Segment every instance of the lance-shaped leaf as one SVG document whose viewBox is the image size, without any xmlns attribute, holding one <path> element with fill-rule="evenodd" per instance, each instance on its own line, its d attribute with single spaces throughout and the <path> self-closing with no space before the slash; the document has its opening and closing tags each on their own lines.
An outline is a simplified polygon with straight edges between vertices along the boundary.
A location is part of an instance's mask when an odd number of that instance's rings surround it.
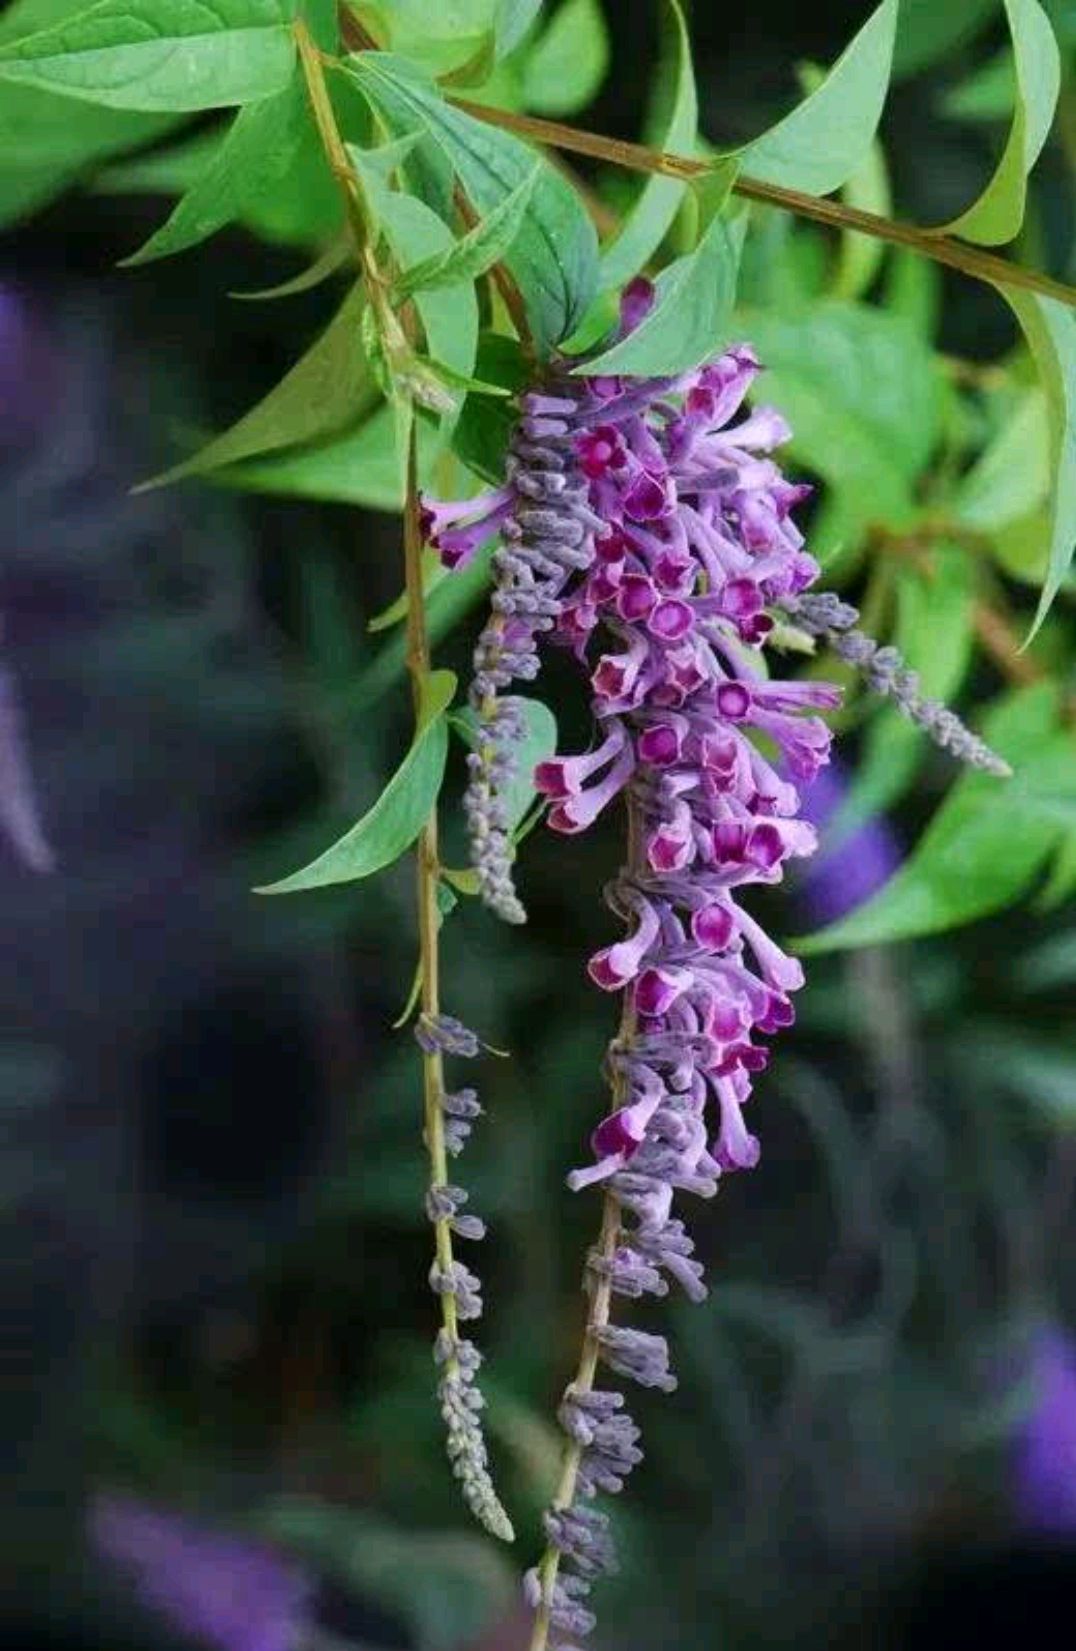
<svg viewBox="0 0 1076 1651">
<path fill-rule="evenodd" d="M 596 358 L 574 369 L 575 373 L 620 375 L 667 376 L 691 369 L 715 352 L 727 339 L 746 224 L 743 213 L 731 219 L 715 215 L 693 252 L 673 262 L 657 277 L 654 308 L 629 336 Z"/>
<path fill-rule="evenodd" d="M 378 395 L 362 344 L 361 321 L 364 299 L 360 286 L 355 286 L 326 330 L 281 381 L 239 421 L 192 456 L 136 488 L 136 492 L 237 463 L 252 456 L 302 444 L 348 428 L 377 403 Z"/>
<path fill-rule="evenodd" d="M 450 229 L 424 202 L 406 193 L 388 188 L 381 171 L 377 150 L 367 151 L 353 146 L 348 150 L 362 177 L 370 204 L 405 275 L 414 267 L 448 255 L 456 245 Z M 413 294 L 432 356 L 466 378 L 474 368 L 478 333 L 477 301 L 471 280 L 458 278 L 453 282 Z"/>
<path fill-rule="evenodd" d="M 1052 684 L 1040 684 L 1003 697 L 983 724 L 988 744 L 1012 762 L 1014 777 L 1007 781 L 973 771 L 960 778 L 928 827 L 912 857 L 873 899 L 839 922 L 800 944 L 803 951 L 811 952 L 871 945 L 946 930 L 1006 906 L 1026 892 L 1061 838 L 1076 824 L 1076 748 L 1059 718 L 1058 693 Z"/>
<path fill-rule="evenodd" d="M 302 76 L 296 71 L 289 86 L 282 92 L 239 109 L 221 143 L 213 150 L 207 165 L 175 207 L 167 220 L 124 264 L 133 266 L 178 253 L 207 239 L 240 214 L 244 206 L 282 187 L 303 137 L 304 124 L 309 118 Z"/>
<path fill-rule="evenodd" d="M 538 114 L 553 116 L 571 115 L 584 108 L 596 95 L 605 77 L 609 62 L 609 36 L 600 0 L 562 0 L 547 25 L 526 53 L 522 69 L 523 103 Z"/>
<path fill-rule="evenodd" d="M 1060 56 L 1052 27 L 1038 0 L 1005 0 L 1005 9 L 1012 38 L 1016 82 L 1013 120 L 1006 146 L 994 174 L 981 196 L 968 210 L 939 230 L 984 245 L 998 245 L 1012 240 L 1021 229 L 1026 205 L 1027 179 L 1049 134 L 1060 89 Z"/>
<path fill-rule="evenodd" d="M 36 85 L 64 95 L 118 108 L 152 111 L 190 111 L 249 102 L 283 90 L 292 71 L 296 45 L 289 25 L 295 10 L 294 0 L 213 0 L 212 7 L 199 0 L 100 0 L 83 12 L 0 47 L 0 78 Z"/>
<path fill-rule="evenodd" d="M 301 497 L 358 505 L 378 511 L 397 512 L 403 507 L 402 475 L 405 457 L 398 451 L 396 428 L 392 410 L 383 402 L 353 430 L 340 437 L 295 448 L 220 471 L 216 478 L 221 484 L 272 495 Z M 455 497 L 465 494 L 474 481 L 453 453 L 445 448 L 442 429 L 421 419 L 416 424 L 420 482 L 441 496 Z"/>
<path fill-rule="evenodd" d="M 431 813 L 439 793 L 447 755 L 447 729 L 445 714 L 456 690 L 456 676 L 450 671 L 435 671 L 427 680 L 418 726 L 410 749 L 376 803 L 348 832 L 306 867 L 255 892 L 266 894 L 290 893 L 363 879 L 393 863 L 412 845 Z"/>
<path fill-rule="evenodd" d="M 533 190 L 540 174 L 540 165 L 536 165 L 530 175 L 471 230 L 445 250 L 410 266 L 395 283 L 394 290 L 398 297 L 475 280 L 505 255 L 519 231 Z"/>
<path fill-rule="evenodd" d="M 841 187 L 865 162 L 882 113 L 890 77 L 899 0 L 883 0 L 857 34 L 817 89 L 773 128 L 735 153 L 745 172 L 757 180 L 822 196 Z"/>
<path fill-rule="evenodd" d="M 1046 396 L 1052 483 L 1049 546 L 1046 578 L 1031 636 L 1035 635 L 1070 567 L 1076 542 L 1076 315 L 1057 301 L 1004 286 L 999 289 L 1018 318 L 1035 361 Z"/>
<path fill-rule="evenodd" d="M 230 292 L 229 296 L 242 302 L 260 302 L 276 300 L 296 295 L 313 289 L 333 275 L 348 262 L 352 252 L 351 240 L 346 233 L 342 233 L 333 239 L 318 258 L 295 276 L 269 287 L 255 290 Z"/>
<path fill-rule="evenodd" d="M 666 0 L 662 8 L 662 50 L 658 74 L 655 114 L 647 137 L 666 152 L 691 155 L 696 145 L 698 117 L 696 83 L 689 35 L 679 0 Z M 655 176 L 648 179 L 615 238 L 602 253 L 601 278 L 604 285 L 619 286 L 641 269 L 661 244 L 672 223 L 687 186 L 679 179 Z"/>
<path fill-rule="evenodd" d="M 417 73 L 413 66 L 388 54 L 365 52 L 349 60 L 361 89 L 395 131 L 406 132 L 420 126 L 432 139 L 453 170 L 477 214 L 486 216 L 529 176 L 535 165 L 535 154 L 517 138 L 481 122 L 443 101 L 435 86 Z M 504 260 L 520 289 L 537 348 L 544 352 L 572 331 L 589 304 L 596 290 L 598 257 L 596 234 L 575 190 L 543 160 L 524 221 Z"/>
</svg>

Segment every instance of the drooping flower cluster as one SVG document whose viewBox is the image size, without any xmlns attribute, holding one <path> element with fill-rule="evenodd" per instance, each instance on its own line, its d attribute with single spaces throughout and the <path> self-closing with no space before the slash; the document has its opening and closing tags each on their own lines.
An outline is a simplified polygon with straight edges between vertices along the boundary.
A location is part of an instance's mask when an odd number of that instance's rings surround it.
<svg viewBox="0 0 1076 1651">
<path fill-rule="evenodd" d="M 480 1416 L 485 1402 L 476 1380 L 483 1358 L 474 1342 L 459 1334 L 459 1324 L 477 1319 L 482 1315 L 481 1280 L 452 1254 L 452 1235 L 475 1242 L 485 1237 L 485 1223 L 477 1216 L 463 1212 L 469 1196 L 462 1187 L 435 1179 L 426 1192 L 426 1214 L 435 1231 L 436 1252 L 429 1276 L 431 1290 L 442 1300 L 444 1321 L 434 1343 L 434 1358 L 439 1370 L 438 1393 L 449 1459 L 467 1504 L 479 1522 L 501 1539 L 512 1540 L 513 1529 L 493 1486 Z M 478 1036 L 452 1015 L 421 1015 L 415 1027 L 415 1040 L 433 1066 L 433 1083 L 445 1149 L 453 1158 L 460 1154 L 482 1109 L 473 1088 L 450 1092 L 445 1088 L 442 1063 L 445 1056 L 472 1058 L 479 1054 Z"/>
<path fill-rule="evenodd" d="M 524 916 L 511 882 L 512 851 L 502 799 L 519 721 L 513 702 L 498 695 L 513 679 L 532 680 L 541 638 L 570 649 L 588 673 L 597 735 L 589 752 L 540 763 L 533 774 L 554 831 L 584 831 L 618 795 L 627 799 L 628 859 L 606 896 L 628 933 L 590 958 L 589 973 L 598 988 L 623 994 L 623 1021 L 606 1059 L 615 1105 L 592 1135 L 593 1161 L 568 1177 L 573 1189 L 602 1181 L 612 1201 L 586 1271 L 590 1313 L 580 1375 L 565 1396 L 560 1417 L 569 1441 L 565 1475 L 545 1525 L 550 1547 L 526 1587 L 539 1619 L 536 1637 L 585 1635 L 593 1619 L 582 1603 L 591 1581 L 614 1560 L 606 1516 L 588 1500 L 599 1490 L 616 1491 L 640 1455 L 637 1432 L 618 1394 L 593 1388 L 596 1363 L 649 1387 L 674 1388 L 665 1338 L 608 1322 L 612 1296 L 665 1295 L 670 1277 L 696 1301 L 706 1293 L 691 1240 L 671 1206 L 676 1191 L 712 1196 L 723 1173 L 755 1166 L 760 1149 L 743 1116 L 755 1076 L 768 1062 L 767 1038 L 793 1022 L 791 995 L 804 981 L 801 966 L 778 947 L 741 903 L 740 892 L 781 881 L 787 861 L 813 852 L 816 832 L 800 815 L 800 791 L 828 759 L 830 734 L 817 712 L 834 709 L 841 695 L 832 684 L 770 679 L 760 655 L 775 618 L 810 613 L 804 594 L 819 573 L 791 514 L 810 489 L 788 482 L 770 455 L 790 434 L 783 417 L 768 407 L 741 414 L 760 363 L 744 344 L 692 372 L 663 379 L 634 380 L 554 372 L 543 389 L 524 394 L 503 488 L 460 506 L 427 506 L 427 532 L 449 565 L 459 565 L 495 532 L 493 613 L 479 641 L 472 698 L 480 729 L 466 801 L 481 889 L 491 907 L 513 922 Z M 637 325 L 653 298 L 647 282 L 635 282 L 624 293 L 622 331 Z"/>
</svg>

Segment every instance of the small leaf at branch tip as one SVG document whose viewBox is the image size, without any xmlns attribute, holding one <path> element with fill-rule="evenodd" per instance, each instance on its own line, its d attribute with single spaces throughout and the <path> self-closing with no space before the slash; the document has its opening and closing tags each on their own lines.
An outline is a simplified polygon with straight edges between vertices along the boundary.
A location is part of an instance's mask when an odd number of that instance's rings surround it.
<svg viewBox="0 0 1076 1651">
<path fill-rule="evenodd" d="M 444 866 L 440 869 L 442 877 L 454 887 L 458 892 L 467 896 L 476 896 L 479 892 L 478 873 L 472 868 L 455 868 Z"/>
<path fill-rule="evenodd" d="M 399 1015 L 391 1024 L 391 1030 L 396 1031 L 402 1030 L 412 1017 L 417 1006 L 421 994 L 422 984 L 422 970 L 421 963 L 416 966 L 411 988 L 403 1008 Z"/>
</svg>

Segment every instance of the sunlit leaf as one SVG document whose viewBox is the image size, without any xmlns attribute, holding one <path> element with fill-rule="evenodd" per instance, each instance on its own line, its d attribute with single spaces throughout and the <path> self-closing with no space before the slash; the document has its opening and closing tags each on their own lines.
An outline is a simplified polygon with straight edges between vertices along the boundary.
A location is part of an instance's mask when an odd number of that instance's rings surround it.
<svg viewBox="0 0 1076 1651">
<path fill-rule="evenodd" d="M 374 805 L 350 830 L 306 867 L 255 892 L 266 894 L 291 893 L 365 878 L 391 864 L 412 845 L 429 816 L 439 792 L 447 753 L 447 732 L 445 713 L 456 690 L 456 677 L 449 671 L 436 671 L 430 677 L 419 726 L 409 752 Z"/>
<path fill-rule="evenodd" d="M 962 525 L 988 534 L 1030 515 L 1047 501 L 1051 490 L 1048 412 L 1045 392 L 1037 386 L 1026 393 L 960 483 L 954 499 L 954 515 Z"/>
<path fill-rule="evenodd" d="M 560 0 L 548 22 L 526 53 L 522 71 L 523 102 L 537 113 L 549 116 L 572 115 L 585 107 L 597 93 L 607 72 L 609 60 L 609 36 L 600 0 Z"/>
<path fill-rule="evenodd" d="M 884 0 L 863 25 L 819 87 L 771 130 L 736 152 L 745 172 L 762 181 L 823 196 L 841 187 L 864 163 L 879 123 L 889 83 L 898 11 L 898 0 Z"/>
<path fill-rule="evenodd" d="M 242 203 L 283 187 L 300 139 L 303 121 L 309 119 L 301 76 L 296 74 L 286 90 L 240 108 L 222 142 L 212 150 L 208 163 L 176 205 L 166 222 L 124 263 L 131 267 L 178 253 L 202 242 L 240 214 Z"/>
<path fill-rule="evenodd" d="M 744 217 L 715 217 L 692 253 L 673 262 L 657 277 L 655 303 L 648 316 L 622 341 L 578 368 L 574 372 L 650 376 L 674 374 L 698 365 L 727 342 L 745 227 Z"/>
<path fill-rule="evenodd" d="M 522 42 L 541 12 L 543 0 L 498 0 L 495 21 L 496 57 L 501 58 L 509 54 Z"/>
<path fill-rule="evenodd" d="M 662 52 L 658 70 L 656 117 L 648 136 L 657 147 L 672 153 L 691 154 L 695 146 L 698 118 L 696 86 L 690 38 L 679 0 L 664 0 L 662 7 Z M 601 279 L 606 286 L 619 286 L 639 271 L 660 245 L 673 221 L 687 186 L 678 179 L 655 176 L 648 179 L 616 236 L 601 254 Z"/>
<path fill-rule="evenodd" d="M 138 487 L 137 492 L 236 463 L 253 456 L 314 440 L 356 423 L 379 399 L 362 347 L 360 322 L 365 296 L 356 284 L 328 328 L 278 384 L 239 421 L 192 456 Z"/>
<path fill-rule="evenodd" d="M 292 71 L 296 48 L 289 24 L 295 9 L 294 0 L 215 0 L 211 8 L 197 0 L 100 0 L 76 16 L 0 46 L 0 78 L 40 86 L 69 97 L 126 109 L 188 111 L 249 102 L 283 90 Z"/>
<path fill-rule="evenodd" d="M 973 771 L 960 778 L 922 836 L 914 854 L 876 896 L 847 917 L 800 944 L 803 951 L 812 952 L 870 945 L 949 929 L 1010 904 L 1027 891 L 1062 835 L 1076 825 L 1076 746 L 1059 719 L 1058 693 L 1049 683 L 1009 694 L 996 704 L 984 725 L 984 738 L 1013 765 L 1014 777 L 1007 781 Z"/>
<path fill-rule="evenodd" d="M 371 152 L 351 146 L 349 152 L 364 179 L 369 198 L 395 256 L 404 273 L 447 257 L 457 246 L 450 229 L 424 202 L 402 191 L 388 188 L 367 160 Z M 473 286 L 469 279 L 457 279 L 452 283 L 413 293 L 431 355 L 462 375 L 469 376 L 474 366 L 478 332 L 478 306 Z"/>
<path fill-rule="evenodd" d="M 387 54 L 366 52 L 349 59 L 359 84 L 387 120 L 400 131 L 412 130 L 417 123 L 431 136 L 455 172 L 477 214 L 485 216 L 528 177 L 535 166 L 535 154 L 515 137 L 482 123 L 444 102 L 434 86 L 417 74 L 412 66 Z M 520 288 L 537 346 L 544 351 L 571 332 L 593 297 L 597 281 L 597 237 L 575 190 L 544 162 L 522 227 L 504 260 Z"/>
<path fill-rule="evenodd" d="M 1076 545 L 1076 315 L 1057 301 L 1003 286 L 1001 292 L 1017 316 L 1035 361 L 1047 403 L 1051 473 L 1051 520 L 1047 572 L 1032 634 L 1042 622 L 1068 572 Z"/>
<path fill-rule="evenodd" d="M 1002 157 L 984 192 L 967 211 L 943 227 L 942 231 L 984 245 L 998 245 L 1012 240 L 1022 227 L 1026 203 L 1027 179 L 1049 134 L 1060 88 L 1060 55 L 1050 22 L 1037 0 L 1004 0 L 1013 45 L 1016 87 L 1016 99 L 1012 126 Z"/>
<path fill-rule="evenodd" d="M 519 231 L 532 193 L 541 170 L 537 165 L 531 174 L 465 235 L 444 251 L 410 266 L 394 285 L 399 297 L 476 279 L 504 256 Z"/>
</svg>

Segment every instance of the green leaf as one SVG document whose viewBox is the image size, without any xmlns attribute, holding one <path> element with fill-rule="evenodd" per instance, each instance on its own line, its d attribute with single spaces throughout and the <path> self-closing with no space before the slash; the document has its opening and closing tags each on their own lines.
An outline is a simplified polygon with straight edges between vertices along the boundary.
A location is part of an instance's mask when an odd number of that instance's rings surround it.
<svg viewBox="0 0 1076 1651">
<path fill-rule="evenodd" d="M 831 513 L 824 532 L 816 531 L 815 552 L 825 557 L 842 541 L 853 542 L 872 521 L 902 528 L 915 520 L 914 484 L 928 463 L 938 438 L 943 385 L 936 359 L 914 326 L 903 318 L 868 306 L 826 300 L 786 315 L 755 309 L 741 317 L 745 335 L 751 337 L 767 369 L 759 380 L 755 400 L 777 405 L 792 425 L 793 438 L 786 450 L 829 484 Z"/>
<path fill-rule="evenodd" d="M 134 489 L 138 492 L 237 463 L 252 456 L 308 442 L 356 423 L 378 400 L 362 346 L 359 326 L 365 298 L 359 285 L 355 285 L 328 328 L 267 396 L 230 428 L 192 456 Z"/>
<path fill-rule="evenodd" d="M 1052 911 L 1069 901 L 1076 892 L 1076 830 L 1068 833 L 1057 849 L 1046 879 L 1036 901 L 1036 909 L 1040 911 Z"/>
<path fill-rule="evenodd" d="M 857 300 L 869 290 L 886 256 L 886 247 L 881 241 L 853 230 L 843 230 L 841 236 L 839 253 L 830 290 L 833 298 Z M 848 206 L 884 217 L 892 216 L 892 200 L 887 164 L 881 142 L 874 140 L 862 165 L 848 180 L 842 191 L 842 199 Z"/>
<path fill-rule="evenodd" d="M 998 0 L 921 0 L 903 0 L 895 54 L 894 74 L 900 78 L 914 74 L 947 56 L 982 29 L 987 20 L 998 7 Z"/>
<path fill-rule="evenodd" d="M 1036 512 L 1048 500 L 1051 489 L 1050 447 L 1047 401 L 1043 388 L 1035 387 L 1028 391 L 961 481 L 952 502 L 955 520 L 977 532 L 992 533 Z"/>
<path fill-rule="evenodd" d="M 914 854 L 876 896 L 847 917 L 800 944 L 800 950 L 810 953 L 876 944 L 946 930 L 1006 906 L 1027 891 L 1066 828 L 1066 816 L 1076 820 L 1076 752 L 1070 734 L 1060 723 L 1057 691 L 1048 683 L 1010 693 L 995 705 L 983 728 L 988 743 L 1012 763 L 1015 777 L 1007 782 L 973 771 L 960 778 L 932 820 Z"/>
<path fill-rule="evenodd" d="M 437 0 L 431 5 L 429 0 L 373 0 L 373 4 L 360 4 L 357 9 L 368 16 L 373 32 L 381 44 L 427 70 L 431 74 L 455 80 L 454 71 L 468 68 L 486 56 L 492 62 L 495 33 L 496 0 Z"/>
<path fill-rule="evenodd" d="M 495 21 L 496 56 L 498 60 L 508 55 L 521 43 L 538 17 L 544 0 L 499 0 Z"/>
<path fill-rule="evenodd" d="M 1005 9 L 1013 43 L 1016 81 L 1016 102 L 1010 134 L 998 166 L 982 195 L 969 209 L 939 231 L 985 245 L 1000 245 L 1012 240 L 1022 227 L 1026 205 L 1027 179 L 1049 134 L 1060 89 L 1060 56 L 1051 25 L 1038 0 L 1005 0 Z"/>
<path fill-rule="evenodd" d="M 902 566 L 897 581 L 897 622 L 893 641 L 909 665 L 919 673 L 922 693 L 947 702 L 955 696 L 970 665 L 973 648 L 974 576 L 968 555 L 959 547 L 940 543 L 932 548 L 930 573 Z M 848 797 L 829 829 L 837 840 L 867 818 L 891 806 L 906 791 L 925 754 L 928 745 L 922 733 L 893 707 L 884 707 L 872 719 Z"/>
<path fill-rule="evenodd" d="M 530 47 L 523 62 L 522 77 L 523 100 L 527 107 L 544 116 L 559 117 L 575 114 L 592 101 L 607 74 L 610 52 L 608 30 L 599 0 L 562 0 L 549 22 Z"/>
<path fill-rule="evenodd" d="M 70 97 L 119 108 L 140 110 L 190 111 L 249 102 L 283 90 L 292 72 L 296 46 L 289 25 L 295 8 L 292 0 L 214 0 L 211 7 L 198 0 L 100 0 L 82 13 L 0 46 L 0 78 L 42 87 Z"/>
<path fill-rule="evenodd" d="M 302 76 L 294 74 L 291 85 L 282 92 L 241 108 L 203 171 L 175 207 L 168 219 L 137 251 L 122 262 L 127 268 L 174 255 L 203 241 L 239 215 L 244 202 L 272 192 L 282 186 L 293 161 L 305 120 L 309 119 Z"/>
<path fill-rule="evenodd" d="M 448 256 L 456 246 L 451 230 L 423 201 L 401 191 L 389 189 L 368 161 L 369 152 L 349 145 L 349 153 L 364 180 L 367 194 L 405 277 L 409 271 Z M 465 377 L 469 376 L 475 364 L 478 332 L 478 306 L 472 282 L 457 278 L 454 282 L 413 294 L 431 355 Z"/>
<path fill-rule="evenodd" d="M 696 85 L 689 34 L 679 0 L 666 0 L 662 7 L 662 52 L 658 70 L 657 95 L 662 107 L 649 135 L 657 147 L 669 152 L 691 155 L 696 145 L 698 117 Z M 604 285 L 618 287 L 637 273 L 657 250 L 673 222 L 687 187 L 681 180 L 656 176 L 648 179 L 615 238 L 601 253 L 601 280 Z"/>
<path fill-rule="evenodd" d="M 84 104 L 33 87 L 7 84 L 0 98 L 0 225 L 17 220 L 57 196 L 86 171 L 116 155 L 164 136 L 176 123 L 176 116 L 151 115 Z"/>
<path fill-rule="evenodd" d="M 899 0 L 885 0 L 866 21 L 817 90 L 758 139 L 735 152 L 746 173 L 762 181 L 823 196 L 841 187 L 865 162 L 882 113 L 890 77 Z"/>
<path fill-rule="evenodd" d="M 338 439 L 297 447 L 282 454 L 219 471 L 216 481 L 245 490 L 349 504 L 386 512 L 399 512 L 403 506 L 402 455 L 397 451 L 395 425 L 390 407 L 382 403 L 357 429 Z M 424 486 L 434 485 L 435 468 L 450 464 L 446 473 L 436 476 L 437 491 L 451 497 L 466 493 L 469 480 L 467 473 L 446 454 L 440 428 L 419 420 L 417 428 L 420 479 Z"/>
<path fill-rule="evenodd" d="M 468 395 L 452 436 L 453 450 L 473 472 L 496 486 L 503 480 L 507 448 L 517 415 L 512 405 L 503 399 L 493 400 L 485 395 Z M 483 381 L 500 385 L 508 394 L 522 389 L 527 380 L 527 371 L 518 342 L 496 333 L 486 332 L 480 334 L 475 371 Z"/>
<path fill-rule="evenodd" d="M 397 297 L 478 278 L 503 256 L 520 230 L 525 212 L 540 172 L 537 164 L 531 174 L 465 235 L 445 251 L 411 266 L 395 284 L 394 290 Z"/>
<path fill-rule="evenodd" d="M 378 633 L 389 629 L 406 619 L 409 603 L 409 593 L 404 589 L 397 598 L 369 620 L 365 629 L 371 633 Z M 449 570 L 444 567 L 436 552 L 424 545 L 421 558 L 422 570 L 422 587 L 425 598 L 449 575 Z"/>
<path fill-rule="evenodd" d="M 557 747 L 557 727 L 554 715 L 544 703 L 522 696 L 513 696 L 523 715 L 525 730 L 523 737 L 513 748 L 515 759 L 515 773 L 503 799 L 508 831 L 514 831 L 523 819 L 536 795 L 533 777 L 536 765 L 552 757 Z M 471 747 L 476 744 L 476 722 L 473 712 L 466 708 L 449 720 Z"/>
<path fill-rule="evenodd" d="M 1049 431 L 1049 450 L 1052 482 L 1050 544 L 1046 577 L 1031 636 L 1037 632 L 1069 570 L 1076 541 L 1076 316 L 1057 301 L 1003 286 L 1001 292 L 1019 320 L 1034 359 L 1046 397 Z"/>
<path fill-rule="evenodd" d="M 230 292 L 229 297 L 244 302 L 261 302 L 289 297 L 314 289 L 346 265 L 350 258 L 352 249 L 349 238 L 345 233 L 335 238 L 320 256 L 298 274 L 273 286 L 257 290 Z"/>
<path fill-rule="evenodd" d="M 303 111 L 304 120 L 284 178 L 272 191 L 236 189 L 236 217 L 263 240 L 301 247 L 305 252 L 312 245 L 336 236 L 342 217 L 340 196 L 313 128 Z M 199 132 L 134 160 L 111 167 L 93 177 L 93 188 L 101 193 L 181 195 L 196 186 L 227 136 L 227 129 Z M 70 111 L 71 102 L 62 100 Z"/>
<path fill-rule="evenodd" d="M 652 310 L 627 338 L 575 369 L 574 373 L 664 376 L 690 370 L 715 352 L 727 339 L 745 227 L 744 215 L 731 218 L 715 217 L 692 253 L 671 263 L 657 278 L 655 301 Z"/>
<path fill-rule="evenodd" d="M 1006 49 L 996 55 L 971 77 L 947 93 L 941 105 L 943 111 L 949 118 L 976 121 L 990 121 L 1003 119 L 1011 111 L 1018 96 L 1014 59 L 1011 49 Z"/>
<path fill-rule="evenodd" d="M 436 671 L 429 677 L 419 725 L 409 751 L 375 804 L 348 832 L 310 864 L 287 877 L 255 890 L 263 894 L 284 894 L 366 878 L 394 862 L 412 845 L 431 813 L 439 793 L 447 754 L 446 711 L 456 691 L 456 676 L 450 671 Z"/>
<path fill-rule="evenodd" d="M 487 215 L 529 176 L 535 165 L 535 154 L 517 138 L 482 123 L 446 104 L 432 85 L 417 75 L 411 66 L 386 54 L 365 52 L 348 59 L 360 86 L 396 130 L 412 130 L 417 122 L 435 140 L 479 216 Z M 504 260 L 519 286 L 538 350 L 545 352 L 574 329 L 592 299 L 597 285 L 597 243 L 594 229 L 574 189 L 544 161 L 521 229 Z"/>
</svg>

